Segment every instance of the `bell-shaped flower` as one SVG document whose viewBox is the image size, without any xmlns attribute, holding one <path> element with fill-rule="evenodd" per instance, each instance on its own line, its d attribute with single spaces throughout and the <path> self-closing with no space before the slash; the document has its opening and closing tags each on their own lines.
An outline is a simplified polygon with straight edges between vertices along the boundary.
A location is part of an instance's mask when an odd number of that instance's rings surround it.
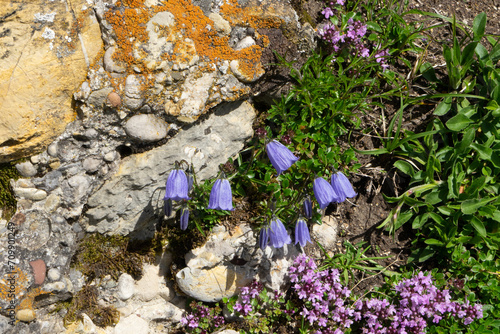
<svg viewBox="0 0 500 334">
<path fill-rule="evenodd" d="M 304 200 L 303 205 L 304 216 L 309 219 L 313 218 L 312 217 L 312 203 L 310 198 L 308 194 L 307 196 Z"/>
<path fill-rule="evenodd" d="M 164 215 L 168 217 L 170 217 L 172 214 L 172 209 L 173 211 L 172 204 L 172 200 L 170 199 L 168 199 L 164 201 Z"/>
<path fill-rule="evenodd" d="M 273 217 L 270 224 L 269 231 L 269 237 L 271 246 L 275 248 L 280 248 L 287 244 L 291 244 L 291 239 L 285 227 L 281 221 L 277 217 Z"/>
<path fill-rule="evenodd" d="M 331 184 L 337 197 L 334 201 L 338 203 L 344 202 L 346 198 L 353 198 L 358 194 L 354 190 L 350 182 L 346 176 L 342 172 L 338 171 L 332 175 L 331 180 Z"/>
<path fill-rule="evenodd" d="M 335 193 L 333 188 L 330 183 L 321 177 L 317 177 L 314 181 L 313 186 L 313 190 L 316 198 L 322 210 L 326 208 L 335 198 Z"/>
<path fill-rule="evenodd" d="M 188 208 L 183 206 L 181 209 L 180 222 L 180 226 L 181 230 L 186 230 L 188 226 L 189 218 L 189 212 Z"/>
<path fill-rule="evenodd" d="M 301 217 L 300 216 L 296 223 L 295 232 L 295 244 L 299 243 L 301 247 L 305 246 L 307 242 L 311 243 L 310 234 L 307 225 L 306 221 Z"/>
<path fill-rule="evenodd" d="M 269 242 L 269 226 L 266 226 L 261 229 L 259 237 L 259 245 L 262 250 L 264 250 L 267 246 Z"/>
<path fill-rule="evenodd" d="M 184 171 L 179 169 L 173 169 L 169 175 L 166 184 L 166 192 L 164 200 L 168 200 L 169 199 L 178 201 L 181 200 L 186 200 L 190 199 L 188 196 L 188 181 L 186 175 Z"/>
<path fill-rule="evenodd" d="M 211 190 L 209 201 L 208 209 L 229 210 L 233 210 L 232 201 L 232 193 L 230 184 L 227 179 L 217 179 L 214 184 Z"/>
<path fill-rule="evenodd" d="M 285 171 L 295 163 L 299 158 L 293 155 L 293 154 L 286 146 L 275 140 L 273 140 L 266 145 L 266 151 L 269 158 L 273 166 L 278 173 L 278 175 Z"/>
</svg>

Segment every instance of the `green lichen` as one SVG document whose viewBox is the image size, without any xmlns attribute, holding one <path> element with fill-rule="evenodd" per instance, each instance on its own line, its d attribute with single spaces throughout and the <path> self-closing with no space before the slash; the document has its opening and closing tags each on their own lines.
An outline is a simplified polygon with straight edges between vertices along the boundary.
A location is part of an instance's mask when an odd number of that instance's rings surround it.
<svg viewBox="0 0 500 334">
<path fill-rule="evenodd" d="M 13 163 L 5 163 L 0 165 L 0 208 L 2 211 L 2 218 L 9 220 L 15 212 L 16 210 L 17 203 L 10 185 L 10 180 L 12 179 L 17 180 L 20 176 L 18 172 Z"/>
</svg>

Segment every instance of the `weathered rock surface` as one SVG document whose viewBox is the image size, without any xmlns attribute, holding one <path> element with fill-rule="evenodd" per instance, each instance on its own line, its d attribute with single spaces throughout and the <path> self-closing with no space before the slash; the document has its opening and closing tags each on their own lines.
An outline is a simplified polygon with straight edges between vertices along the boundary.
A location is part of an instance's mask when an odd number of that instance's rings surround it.
<svg viewBox="0 0 500 334">
<path fill-rule="evenodd" d="M 99 25 L 92 10 L 81 10 L 89 3 L 85 0 L 74 0 L 69 7 L 66 2 L 56 1 L 33 0 L 28 2 L 3 1 L 0 10 L 2 21 L 0 29 L 0 107 L 2 114 L 0 121 L 0 163 L 36 153 L 44 148 L 62 132 L 67 124 L 74 119 L 75 114 L 71 106 L 71 95 L 85 78 L 90 64 L 103 47 Z"/>
<path fill-rule="evenodd" d="M 116 174 L 89 198 L 87 215 L 89 220 L 85 228 L 89 232 L 128 235 L 132 233 L 135 237 L 143 238 L 153 235 L 155 228 L 152 220 L 158 216 L 158 211 L 161 207 L 164 194 L 164 186 L 170 169 L 174 166 L 174 162 L 184 160 L 192 162 L 199 181 L 216 175 L 219 164 L 226 162 L 228 158 L 237 154 L 242 148 L 245 141 L 253 134 L 252 123 L 255 117 L 255 112 L 252 106 L 246 102 L 239 102 L 220 106 L 210 117 L 198 126 L 181 131 L 164 145 L 141 154 L 134 155 L 123 159 L 120 164 Z"/>
</svg>

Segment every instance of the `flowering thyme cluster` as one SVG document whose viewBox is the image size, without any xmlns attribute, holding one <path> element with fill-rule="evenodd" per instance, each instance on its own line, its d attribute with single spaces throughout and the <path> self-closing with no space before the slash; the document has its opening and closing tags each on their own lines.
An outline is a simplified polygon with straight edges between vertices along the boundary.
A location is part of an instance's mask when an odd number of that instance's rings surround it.
<svg viewBox="0 0 500 334">
<path fill-rule="evenodd" d="M 249 286 L 243 287 L 241 288 L 240 301 L 238 301 L 234 304 L 233 309 L 238 312 L 245 316 L 254 310 L 253 309 L 251 304 L 253 299 L 255 299 L 260 293 L 263 289 L 263 285 L 257 281 L 253 281 Z"/>
<path fill-rule="evenodd" d="M 338 53 L 345 49 L 350 51 L 352 54 L 367 58 L 370 56 L 370 50 L 365 44 L 363 40 L 367 32 L 367 26 L 360 21 L 349 18 L 346 23 L 339 27 L 331 21 L 325 24 L 318 32 L 319 37 L 332 45 L 334 51 Z M 388 68 L 387 59 L 388 55 L 389 55 L 387 50 L 379 50 L 375 55 L 375 59 L 381 66 L 384 70 Z M 322 13 L 327 20 L 336 14 L 336 10 L 326 6 L 321 13 Z M 344 5 L 344 0 L 337 0 L 336 3 L 330 2 L 330 6 L 339 5 Z"/>
<path fill-rule="evenodd" d="M 204 306 L 200 303 L 194 303 L 194 302 L 190 305 L 192 308 L 192 312 L 181 318 L 180 323 L 191 333 L 202 333 L 200 334 L 212 333 L 215 328 L 221 327 L 224 323 L 224 317 L 219 315 L 221 310 L 217 307 L 211 310 L 208 307 Z"/>
<path fill-rule="evenodd" d="M 351 291 L 340 284 L 339 271 L 336 269 L 321 271 L 317 271 L 317 267 L 314 261 L 302 253 L 295 259 L 294 263 L 289 269 L 290 279 L 293 284 L 292 287 L 299 299 L 303 301 L 303 305 L 300 313 L 308 322 L 311 328 L 318 329 L 315 333 L 319 334 L 324 333 L 332 333 L 339 334 L 344 333 L 342 329 L 349 328 L 353 322 L 352 317 L 355 311 L 346 304 L 346 300 L 350 295 Z"/>
<path fill-rule="evenodd" d="M 302 309 L 300 313 L 316 334 L 327 333 L 339 334 L 354 324 L 364 333 L 376 334 L 383 333 L 389 334 L 424 333 L 429 323 L 438 324 L 444 317 L 460 319 L 463 325 L 468 325 L 475 319 L 482 318 L 482 308 L 480 304 L 471 305 L 467 299 L 463 304 L 452 300 L 448 289 L 440 290 L 435 286 L 431 275 L 420 272 L 415 276 L 409 279 L 405 279 L 395 286 L 396 297 L 392 300 L 372 298 L 368 299 L 359 299 L 351 305 L 347 304 L 350 291 L 339 283 L 339 270 L 318 271 L 315 262 L 305 255 L 299 255 L 289 270 L 292 287 L 299 299 L 303 301 Z"/>
</svg>

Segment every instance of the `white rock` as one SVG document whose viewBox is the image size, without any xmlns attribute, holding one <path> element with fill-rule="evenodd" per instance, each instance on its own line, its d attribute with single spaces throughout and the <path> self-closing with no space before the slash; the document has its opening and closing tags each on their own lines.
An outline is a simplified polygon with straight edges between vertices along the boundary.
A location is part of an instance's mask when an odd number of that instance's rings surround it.
<svg viewBox="0 0 500 334">
<path fill-rule="evenodd" d="M 104 55 L 103 64 L 104 62 L 104 67 L 108 72 L 123 73 L 124 73 L 126 69 L 122 66 L 118 65 L 113 59 L 113 55 L 116 50 L 116 46 L 110 46 L 106 51 Z"/>
<path fill-rule="evenodd" d="M 128 315 L 128 317 L 121 319 L 115 327 L 114 332 L 116 334 L 148 334 L 149 330 L 148 322 L 134 314 Z"/>
<path fill-rule="evenodd" d="M 159 267 L 148 264 L 143 265 L 143 275 L 141 279 L 137 282 L 135 286 L 136 294 L 137 298 L 145 302 L 147 302 L 153 299 L 159 295 L 160 291 L 160 285 L 164 280 L 159 274 Z"/>
<path fill-rule="evenodd" d="M 135 110 L 142 106 L 144 99 L 142 95 L 142 85 L 140 81 L 136 76 L 131 74 L 126 79 L 124 91 L 125 95 L 123 99 L 124 105 L 129 108 Z"/>
<path fill-rule="evenodd" d="M 125 130 L 127 134 L 134 139 L 145 142 L 154 142 L 162 139 L 166 137 L 168 130 L 168 124 L 161 119 L 153 115 L 149 114 L 140 114 L 132 117 L 126 122 L 125 126 Z"/>
<path fill-rule="evenodd" d="M 336 245 L 338 237 L 338 223 L 336 219 L 332 216 L 325 216 L 322 220 L 322 225 L 316 224 L 312 225 L 312 230 L 311 235 L 314 240 L 318 242 L 329 252 L 336 248 Z"/>
<path fill-rule="evenodd" d="M 29 161 L 24 161 L 26 162 L 19 163 L 15 165 L 16 168 L 20 174 L 24 177 L 31 177 L 37 174 L 37 170 L 35 166 Z"/>
<path fill-rule="evenodd" d="M 209 19 L 213 21 L 215 30 L 221 34 L 226 36 L 230 34 L 231 30 L 231 28 L 230 23 L 217 13 L 210 13 L 209 18 Z"/>
<path fill-rule="evenodd" d="M 118 283 L 117 296 L 122 300 L 127 300 L 133 296 L 135 292 L 135 282 L 131 275 L 127 274 L 128 273 L 123 273 L 119 278 Z"/>
<path fill-rule="evenodd" d="M 247 36 L 241 40 L 236 44 L 235 49 L 236 50 L 238 51 L 256 44 L 255 40 L 251 37 L 249 36 Z"/>
<path fill-rule="evenodd" d="M 36 314 L 34 310 L 30 309 L 21 309 L 16 312 L 16 318 L 21 321 L 25 322 L 29 322 L 33 321 L 36 317 Z"/>
<path fill-rule="evenodd" d="M 47 276 L 51 281 L 55 281 L 59 280 L 61 276 L 60 271 L 56 268 L 52 268 L 48 270 L 47 275 Z"/>
<path fill-rule="evenodd" d="M 14 192 L 16 196 L 27 199 L 35 201 L 39 201 L 44 199 L 47 197 L 47 193 L 43 190 L 35 188 L 13 188 Z"/>
<path fill-rule="evenodd" d="M 148 321 L 161 321 L 159 320 L 174 322 L 178 322 L 181 320 L 183 312 L 180 308 L 168 302 L 163 299 L 159 298 L 148 302 L 140 306 L 134 313 L 135 314 Z"/>
</svg>

